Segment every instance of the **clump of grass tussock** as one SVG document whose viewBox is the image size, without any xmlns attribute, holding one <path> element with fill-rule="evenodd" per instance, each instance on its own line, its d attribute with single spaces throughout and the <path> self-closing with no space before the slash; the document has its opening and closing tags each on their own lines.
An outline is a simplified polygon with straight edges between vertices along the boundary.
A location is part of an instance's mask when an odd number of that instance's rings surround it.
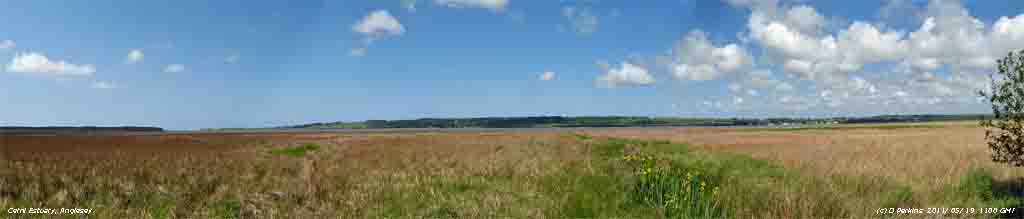
<svg viewBox="0 0 1024 219">
<path fill-rule="evenodd" d="M 303 157 L 307 154 L 318 150 L 322 147 L 320 145 L 312 143 L 309 143 L 298 146 L 281 149 L 275 150 L 270 151 L 271 154 L 291 156 L 292 157 Z"/>
<path fill-rule="evenodd" d="M 1022 204 L 1022 201 L 1018 190 L 1022 189 L 1019 184 L 1000 185 L 1005 183 L 996 181 L 990 169 L 976 166 L 972 166 L 967 171 L 960 179 L 958 183 L 946 186 L 943 191 L 940 191 L 940 196 L 935 202 L 944 206 L 966 208 L 1007 208 L 1016 207 Z M 980 216 L 994 216 L 990 214 Z"/>
</svg>

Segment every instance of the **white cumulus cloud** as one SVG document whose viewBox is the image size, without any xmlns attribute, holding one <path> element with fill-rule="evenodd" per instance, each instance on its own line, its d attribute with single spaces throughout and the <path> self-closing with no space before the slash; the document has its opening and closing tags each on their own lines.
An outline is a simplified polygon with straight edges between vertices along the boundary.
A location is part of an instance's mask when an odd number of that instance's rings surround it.
<svg viewBox="0 0 1024 219">
<path fill-rule="evenodd" d="M 823 32 L 825 18 L 819 14 L 810 6 L 800 5 L 789 8 L 784 16 L 775 16 L 773 11 L 783 11 L 773 4 L 754 8 L 748 20 L 749 38 L 765 49 L 769 59 L 779 63 L 786 72 L 806 79 L 828 84 L 841 83 L 850 73 L 860 71 L 864 65 L 887 61 L 897 61 L 905 57 L 909 51 L 909 46 L 905 39 L 905 31 L 883 29 L 868 22 L 855 21 L 846 28 L 841 29 L 835 34 Z"/>
<path fill-rule="evenodd" d="M 795 27 L 799 31 L 805 33 L 816 33 L 822 30 L 826 24 L 825 18 L 821 15 L 812 7 L 805 5 L 799 5 L 791 8 L 787 11 L 783 20 L 789 26 Z"/>
<path fill-rule="evenodd" d="M 760 52 L 754 68 L 780 71 L 791 79 L 805 80 L 814 94 L 797 93 L 796 82 L 772 75 L 769 71 L 753 71 L 735 81 L 730 93 L 736 95 L 753 88 L 763 96 L 783 95 L 776 104 L 783 104 L 779 109 L 814 109 L 863 113 L 922 112 L 937 112 L 948 110 L 984 109 L 971 94 L 986 87 L 987 75 L 994 70 L 996 60 L 1011 50 L 1024 48 L 1024 13 L 996 16 L 988 23 L 974 16 L 958 0 L 929 0 L 925 6 L 905 0 L 891 0 L 880 9 L 879 17 L 884 20 L 901 18 L 918 24 L 897 21 L 895 26 L 884 21 L 860 20 L 826 16 L 809 5 L 803 5 L 798 1 L 758 0 L 722 0 L 729 4 L 749 10 L 746 28 L 737 35 L 742 44 Z M 687 70 L 694 73 L 685 78 L 709 78 L 711 68 L 688 65 L 683 67 L 675 66 L 669 69 Z M 713 49 L 705 47 L 704 54 L 710 58 Z M 762 103 L 752 99 L 745 102 L 755 102 Z"/>
<path fill-rule="evenodd" d="M 111 82 L 101 81 L 95 81 L 97 82 L 93 82 L 90 86 L 91 88 L 100 89 L 111 89 L 116 88 L 116 85 Z"/>
<path fill-rule="evenodd" d="M 509 4 L 509 0 L 435 0 L 434 2 L 439 5 L 456 8 L 481 8 L 490 9 L 496 11 L 501 11 L 505 9 Z"/>
<path fill-rule="evenodd" d="M 1000 17 L 994 24 L 992 30 L 992 38 L 997 48 L 1024 48 L 1024 14 L 1020 14 L 1015 17 Z M 1000 50 L 995 52 L 1001 52 Z"/>
<path fill-rule="evenodd" d="M 0 49 L 10 49 L 15 47 L 16 45 L 16 43 L 12 40 L 2 40 L 4 41 L 0 41 Z"/>
<path fill-rule="evenodd" d="M 169 65 L 164 68 L 164 72 L 170 73 L 174 73 L 183 72 L 186 70 L 186 66 L 181 64 L 173 64 Z"/>
<path fill-rule="evenodd" d="M 597 15 L 595 15 L 589 7 L 565 6 L 567 7 L 563 7 L 562 14 L 568 20 L 572 30 L 579 35 L 584 36 L 590 35 L 597 31 L 599 24 L 599 19 Z"/>
<path fill-rule="evenodd" d="M 650 75 L 648 69 L 628 62 L 622 62 L 619 68 L 606 68 L 606 73 L 596 80 L 596 84 L 600 87 L 605 88 L 615 88 L 623 86 L 640 86 L 653 84 L 655 82 L 654 78 Z"/>
<path fill-rule="evenodd" d="M 144 59 L 144 55 L 141 49 L 132 49 L 128 54 L 126 60 L 126 62 L 131 64 L 140 62 Z"/>
<path fill-rule="evenodd" d="M 356 57 L 361 57 L 367 55 L 367 48 L 363 47 L 358 47 L 360 48 L 354 48 L 349 51 L 349 56 Z"/>
<path fill-rule="evenodd" d="M 903 40 L 905 33 L 898 31 L 883 32 L 873 25 L 862 22 L 855 22 L 847 28 L 839 33 L 839 48 L 843 53 L 843 61 L 858 65 L 862 65 L 866 63 L 874 63 L 884 61 L 896 60 L 904 57 L 908 51 L 907 43 Z"/>
<path fill-rule="evenodd" d="M 366 16 L 354 25 L 352 27 L 352 31 L 362 34 L 378 37 L 392 35 L 401 35 L 405 33 L 405 28 L 401 23 L 386 10 L 376 10 Z"/>
<path fill-rule="evenodd" d="M 10 72 L 29 73 L 36 73 L 51 74 L 61 76 L 89 76 L 96 72 L 95 66 L 88 64 L 80 65 L 58 60 L 51 60 L 42 53 L 30 53 L 17 54 L 6 67 L 6 70 Z"/>
<path fill-rule="evenodd" d="M 365 56 L 368 52 L 368 46 L 378 39 L 386 37 L 401 36 L 406 32 L 405 27 L 394 17 L 387 10 L 377 10 L 370 13 L 358 22 L 352 26 L 352 30 L 357 33 L 366 36 L 363 39 L 364 47 L 356 48 L 349 51 L 349 56 L 359 57 L 360 56 Z"/>
<path fill-rule="evenodd" d="M 555 75 L 555 73 L 551 71 L 546 71 L 544 72 L 538 76 L 538 79 L 544 81 L 549 81 L 554 79 Z"/>
<path fill-rule="evenodd" d="M 785 81 L 780 80 L 775 78 L 771 71 L 767 70 L 760 69 L 749 72 L 745 81 L 748 86 L 763 89 L 774 89 L 778 91 L 789 91 L 793 89 L 792 85 Z"/>
<path fill-rule="evenodd" d="M 670 64 L 670 68 L 674 77 L 679 80 L 689 80 L 700 81 L 711 80 L 716 78 L 723 73 L 729 73 L 741 70 L 749 66 L 752 62 L 751 56 L 741 47 L 736 44 L 730 44 L 720 47 L 715 47 L 707 38 L 706 34 L 698 29 L 691 32 L 673 48 Z"/>
</svg>

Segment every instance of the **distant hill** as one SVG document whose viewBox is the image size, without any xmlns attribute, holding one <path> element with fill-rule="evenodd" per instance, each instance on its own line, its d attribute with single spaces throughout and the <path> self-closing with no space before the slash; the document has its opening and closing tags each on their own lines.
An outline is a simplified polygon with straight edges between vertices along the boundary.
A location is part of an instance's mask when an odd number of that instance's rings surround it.
<svg viewBox="0 0 1024 219">
<path fill-rule="evenodd" d="M 315 123 L 283 127 L 287 128 L 331 128 L 335 129 L 384 128 L 522 128 L 545 127 L 613 127 L 636 126 L 673 126 L 703 124 L 708 125 L 731 125 L 734 121 L 723 119 L 677 118 L 631 117 L 612 116 L 604 117 L 575 117 L 545 116 L 543 117 L 493 117 L 471 118 L 427 118 L 411 120 L 369 120 L 362 122 L 345 122 Z"/>
<path fill-rule="evenodd" d="M 388 128 L 527 128 L 550 127 L 642 127 L 665 126 L 736 126 L 759 125 L 797 125 L 820 124 L 853 123 L 881 123 L 977 120 L 990 115 L 978 114 L 956 114 L 954 115 L 884 115 L 865 117 L 798 118 L 695 118 L 661 117 L 600 116 L 569 117 L 557 116 L 522 117 L 491 117 L 469 118 L 428 118 L 408 120 L 369 120 L 361 122 L 340 122 L 314 123 L 291 126 L 277 127 L 276 128 L 321 129 L 365 129 Z"/>
<path fill-rule="evenodd" d="M 0 126 L 0 133 L 47 133 L 88 132 L 161 132 L 165 130 L 158 127 L 125 126 L 113 127 L 80 126 L 55 126 L 35 127 L 13 126 Z"/>
<path fill-rule="evenodd" d="M 901 122 L 922 122 L 945 121 L 979 120 L 985 118 L 990 118 L 991 114 L 951 114 L 949 115 L 883 115 L 868 117 L 859 117 L 843 118 L 840 120 L 844 123 L 878 123 Z"/>
</svg>

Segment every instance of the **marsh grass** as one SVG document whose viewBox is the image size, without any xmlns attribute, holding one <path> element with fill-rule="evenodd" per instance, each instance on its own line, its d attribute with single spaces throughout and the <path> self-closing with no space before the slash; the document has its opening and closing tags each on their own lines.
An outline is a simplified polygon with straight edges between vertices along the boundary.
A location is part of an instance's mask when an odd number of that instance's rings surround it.
<svg viewBox="0 0 1024 219">
<path fill-rule="evenodd" d="M 887 184 L 850 177 L 832 181 L 803 176 L 765 161 L 739 155 L 711 153 L 690 150 L 686 145 L 668 142 L 601 138 L 580 135 L 541 139 L 534 138 L 489 147 L 484 155 L 475 155 L 464 149 L 457 153 L 466 153 L 466 159 L 416 152 L 380 152 L 390 163 L 382 163 L 374 158 L 364 161 L 333 155 L 339 151 L 321 149 L 316 162 L 336 164 L 331 167 L 313 169 L 317 178 L 304 178 L 297 175 L 306 164 L 297 160 L 247 155 L 235 157 L 221 155 L 84 161 L 73 166 L 44 161 L 15 163 L 22 170 L 55 174 L 10 175 L 0 178 L 0 207 L 63 206 L 73 205 L 97 209 L 95 218 L 220 218 L 261 217 L 428 218 L 540 217 L 555 218 L 699 218 L 746 217 L 846 217 L 865 214 L 861 207 L 884 203 L 904 206 L 908 201 L 898 196 L 864 196 L 873 192 L 890 191 Z M 307 153 L 319 147 L 300 146 L 282 150 L 285 155 Z M 450 148 L 449 143 L 436 143 L 431 148 Z M 300 185 L 316 184 L 311 193 Z"/>
<path fill-rule="evenodd" d="M 653 156 L 640 152 L 636 154 L 627 155 L 623 158 L 633 169 L 633 177 L 637 178 L 629 195 L 632 201 L 661 210 L 664 216 L 669 218 L 686 217 L 716 218 L 723 216 L 717 197 L 720 187 L 707 183 L 712 181 L 703 176 L 699 170 L 685 170 L 669 165 L 659 165 L 659 160 Z"/>
<path fill-rule="evenodd" d="M 744 132 L 758 132 L 762 131 L 771 132 L 804 131 L 815 130 L 833 131 L 854 130 L 887 130 L 910 129 L 937 129 L 947 127 L 947 125 L 941 124 L 933 124 L 905 124 L 901 125 L 891 124 L 865 125 L 838 125 L 818 126 L 796 127 L 763 128 L 745 128 L 737 129 L 737 131 Z"/>
<path fill-rule="evenodd" d="M 882 207 L 923 207 L 946 206 L 980 207 L 1017 206 L 1016 196 L 983 168 L 972 168 L 956 183 L 945 186 L 940 198 L 920 199 L 919 192 L 932 192 L 881 176 L 815 175 L 804 169 L 782 167 L 773 162 L 736 154 L 693 149 L 687 144 L 665 141 L 597 137 L 581 134 L 546 135 L 437 135 L 377 136 L 348 141 L 325 141 L 268 151 L 264 145 L 284 145 L 292 142 L 258 142 L 249 150 L 146 157 L 121 155 L 99 159 L 78 159 L 73 162 L 21 155 L 17 161 L 5 161 L 21 174 L 0 175 L 0 208 L 49 206 L 91 208 L 97 210 L 91 218 L 825 218 L 878 217 L 873 210 Z"/>
<path fill-rule="evenodd" d="M 211 216 L 214 218 L 225 218 L 223 219 L 232 218 L 239 218 L 241 210 L 241 203 L 237 200 L 220 200 L 222 201 L 217 201 L 210 204 L 209 208 L 213 209 L 214 215 Z"/>
<path fill-rule="evenodd" d="M 603 190 L 592 191 L 587 194 L 599 193 L 607 197 L 598 197 L 605 200 L 619 200 L 624 196 L 627 200 L 618 204 L 619 208 L 628 210 L 616 212 L 598 212 L 557 215 L 570 217 L 583 216 L 594 216 L 602 218 L 636 215 L 646 215 L 664 218 L 719 218 L 726 217 L 821 218 L 877 216 L 872 214 L 873 210 L 883 205 L 907 207 L 916 205 L 909 187 L 882 177 L 852 176 L 836 176 L 824 178 L 803 174 L 796 170 L 782 168 L 767 161 L 755 159 L 745 155 L 722 153 L 713 153 L 691 150 L 687 145 L 663 141 L 630 140 L 610 138 L 597 140 L 592 144 L 594 153 L 603 163 L 598 170 L 580 178 L 615 179 L 608 183 L 615 186 L 602 186 Z M 589 209 L 616 209 L 609 206 L 597 206 Z M 587 206 L 588 203 L 568 203 L 572 206 Z M 586 198 L 576 202 L 586 202 Z"/>
<path fill-rule="evenodd" d="M 974 208 L 1007 208 L 1019 206 L 1022 202 L 1021 197 L 1011 189 L 1022 189 L 1020 188 L 999 188 L 992 172 L 988 168 L 973 166 L 968 169 L 966 174 L 961 178 L 957 184 L 946 186 L 942 192 L 940 201 L 945 204 L 955 207 Z"/>
<path fill-rule="evenodd" d="M 271 154 L 291 156 L 292 157 L 303 157 L 307 154 L 318 150 L 322 147 L 320 145 L 313 143 L 307 143 L 299 146 L 291 147 L 280 149 L 270 151 Z"/>
</svg>

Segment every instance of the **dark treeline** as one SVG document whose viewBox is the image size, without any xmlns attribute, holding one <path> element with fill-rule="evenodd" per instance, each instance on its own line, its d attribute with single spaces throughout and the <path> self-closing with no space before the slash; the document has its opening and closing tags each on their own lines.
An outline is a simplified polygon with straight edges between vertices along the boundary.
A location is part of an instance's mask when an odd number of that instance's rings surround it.
<svg viewBox="0 0 1024 219">
<path fill-rule="evenodd" d="M 406 120 L 370 120 L 359 122 L 340 122 L 314 123 L 274 128 L 327 129 L 365 129 L 396 128 L 532 128 L 555 127 L 646 127 L 669 126 L 741 126 L 764 125 L 800 125 L 854 123 L 888 123 L 975 120 L 992 117 L 986 114 L 958 114 L 954 115 L 884 115 L 865 117 L 796 118 L 695 118 L 661 117 L 611 116 L 588 116 L 576 117 L 554 116 L 519 117 L 444 118 L 429 118 Z M 158 127 L 132 126 L 104 127 L 92 126 L 49 126 L 39 127 L 17 126 L 0 126 L 0 133 L 37 133 L 60 132 L 161 132 L 165 130 Z"/>
<path fill-rule="evenodd" d="M 694 118 L 658 117 L 602 116 L 570 117 L 556 116 L 521 117 L 492 117 L 470 118 L 428 118 L 408 120 L 369 120 L 362 122 L 343 122 L 315 123 L 292 126 L 280 127 L 279 128 L 359 129 L 366 128 L 525 128 L 548 127 L 641 127 L 664 126 L 738 126 L 761 125 L 798 125 L 819 124 L 917 122 L 967 120 L 977 120 L 986 116 L 981 114 L 971 114 L 967 115 L 886 115 L 866 117 L 799 118 Z"/>
<path fill-rule="evenodd" d="M 668 123 L 668 121 L 664 121 L 653 118 L 641 117 L 573 117 L 551 116 L 539 116 L 537 117 L 493 117 L 471 118 L 428 118 L 409 120 L 368 120 L 364 122 L 346 122 L 316 123 L 285 127 L 286 128 L 520 128 L 543 127 L 565 127 L 588 126 L 625 126 L 641 124 L 649 124 Z"/>
<path fill-rule="evenodd" d="M 837 120 L 846 123 L 880 123 L 903 122 L 921 122 L 944 121 L 978 120 L 984 119 L 993 117 L 991 115 L 983 114 L 958 114 L 956 115 L 884 115 L 868 117 L 840 118 Z"/>
<path fill-rule="evenodd" d="M 86 132 L 109 131 L 143 132 L 160 132 L 165 130 L 158 127 L 126 126 L 112 127 L 82 126 L 52 126 L 36 127 L 14 126 L 0 126 L 0 132 Z"/>
</svg>

